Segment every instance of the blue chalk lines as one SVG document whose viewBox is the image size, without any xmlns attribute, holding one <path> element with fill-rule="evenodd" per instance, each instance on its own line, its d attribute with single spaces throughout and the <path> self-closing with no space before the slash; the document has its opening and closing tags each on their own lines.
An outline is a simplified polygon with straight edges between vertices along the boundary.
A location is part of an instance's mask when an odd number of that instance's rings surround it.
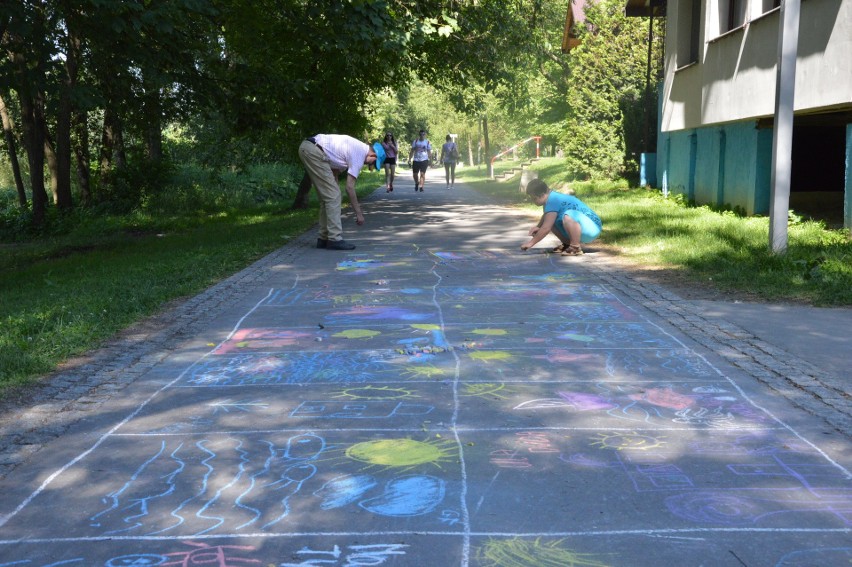
<svg viewBox="0 0 852 567">
<path fill-rule="evenodd" d="M 438 472 L 453 455 L 452 444 L 406 438 L 333 445 L 320 435 L 307 433 L 292 436 L 283 441 L 249 438 L 202 439 L 191 444 L 161 442 L 126 482 L 103 497 L 103 509 L 89 518 L 89 526 L 104 536 L 124 535 L 153 536 L 174 533 L 184 537 L 215 533 L 234 533 L 277 532 L 297 529 L 299 523 L 288 523 L 296 507 L 303 512 L 338 509 L 351 504 L 376 515 L 409 517 L 429 514 L 445 501 L 446 481 L 434 475 L 414 472 L 424 466 Z M 340 474 L 346 467 L 364 472 Z M 330 481 L 326 472 L 339 471 Z M 385 473 L 378 478 L 372 470 Z"/>
</svg>

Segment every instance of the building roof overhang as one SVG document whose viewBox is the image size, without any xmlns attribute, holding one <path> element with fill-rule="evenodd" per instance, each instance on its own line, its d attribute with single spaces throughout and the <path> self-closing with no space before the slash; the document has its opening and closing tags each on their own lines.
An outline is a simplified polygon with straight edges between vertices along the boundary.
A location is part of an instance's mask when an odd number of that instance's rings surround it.
<svg viewBox="0 0 852 567">
<path fill-rule="evenodd" d="M 666 0 L 627 0 L 625 6 L 625 14 L 629 17 L 648 17 L 653 15 L 655 17 L 664 17 L 666 12 Z"/>
<path fill-rule="evenodd" d="M 572 49 L 580 44 L 579 38 L 577 37 L 575 25 L 580 24 L 585 21 L 585 12 L 586 0 L 572 0 L 569 4 L 566 13 L 561 49 L 563 53 L 567 53 Z"/>
</svg>

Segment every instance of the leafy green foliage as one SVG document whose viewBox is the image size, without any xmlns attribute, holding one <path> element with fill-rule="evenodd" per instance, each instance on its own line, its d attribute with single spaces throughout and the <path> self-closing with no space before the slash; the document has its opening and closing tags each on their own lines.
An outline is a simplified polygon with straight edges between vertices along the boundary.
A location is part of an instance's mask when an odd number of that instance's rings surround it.
<svg viewBox="0 0 852 567">
<path fill-rule="evenodd" d="M 624 15 L 623 3 L 615 0 L 586 4 L 586 26 L 579 27 L 581 44 L 572 50 L 570 57 L 571 76 L 567 99 L 570 110 L 560 140 L 570 169 L 578 176 L 595 179 L 615 179 L 627 173 L 626 157 L 643 150 L 642 144 L 646 88 L 648 27 L 647 20 L 640 18 L 629 18 Z M 662 55 L 662 23 L 657 22 L 653 68 L 658 68 Z M 650 124 L 657 123 L 652 116 Z"/>
</svg>

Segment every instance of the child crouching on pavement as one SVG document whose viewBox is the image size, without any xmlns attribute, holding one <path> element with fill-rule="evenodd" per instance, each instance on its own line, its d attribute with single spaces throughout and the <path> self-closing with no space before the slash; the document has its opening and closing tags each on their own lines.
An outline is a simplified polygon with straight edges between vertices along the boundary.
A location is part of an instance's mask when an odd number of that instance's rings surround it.
<svg viewBox="0 0 852 567">
<path fill-rule="evenodd" d="M 575 256 L 584 254 L 580 244 L 591 242 L 599 236 L 602 228 L 602 223 L 598 215 L 579 199 L 573 196 L 553 191 L 540 179 L 533 179 L 527 184 L 526 193 L 535 203 L 543 207 L 543 213 L 539 223 L 527 232 L 531 239 L 520 246 L 523 251 L 534 246 L 552 232 L 563 243 L 552 250 L 566 256 Z"/>
</svg>

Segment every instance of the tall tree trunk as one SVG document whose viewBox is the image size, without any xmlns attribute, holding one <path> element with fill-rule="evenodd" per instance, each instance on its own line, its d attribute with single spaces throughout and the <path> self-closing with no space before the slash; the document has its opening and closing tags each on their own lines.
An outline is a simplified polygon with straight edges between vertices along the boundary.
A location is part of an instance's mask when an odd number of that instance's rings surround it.
<svg viewBox="0 0 852 567">
<path fill-rule="evenodd" d="M 305 173 L 300 183 L 296 196 L 292 205 L 292 209 L 304 209 L 308 208 L 309 200 L 309 194 L 312 184 L 309 175 Z"/>
<path fill-rule="evenodd" d="M 145 96 L 144 111 L 146 118 L 145 133 L 146 157 L 151 161 L 156 163 L 162 161 L 162 134 L 161 103 L 159 91 L 156 87 L 150 87 Z"/>
<path fill-rule="evenodd" d="M 72 208 L 73 204 L 71 185 L 71 123 L 73 110 L 72 105 L 72 93 L 75 87 L 77 79 L 80 47 L 80 40 L 75 31 L 76 19 L 69 5 L 65 2 L 67 40 L 68 44 L 65 55 L 65 73 L 60 88 L 55 147 L 57 164 L 55 188 L 55 204 L 61 210 L 68 210 Z"/>
<path fill-rule="evenodd" d="M 22 140 L 27 156 L 31 181 L 33 224 L 37 226 L 43 224 L 47 209 L 47 197 L 44 184 L 44 135 L 46 127 L 45 110 L 45 95 L 34 78 L 42 77 L 45 73 L 43 61 L 40 57 L 38 46 L 33 50 L 31 43 L 20 37 L 12 37 L 7 31 L 2 37 L 8 61 L 14 74 L 13 87 L 17 93 L 21 111 Z M 39 4 L 34 14 L 32 37 L 45 37 L 44 28 L 44 17 Z M 26 53 L 32 54 L 29 58 Z"/>
<path fill-rule="evenodd" d="M 17 156 L 17 151 L 14 134 L 14 126 L 5 101 L 8 97 L 8 93 L 2 92 L 0 95 L 0 119 L 2 119 L 4 134 L 14 178 L 20 206 L 25 207 L 28 202 L 19 163 Z"/>
<path fill-rule="evenodd" d="M 101 140 L 99 174 L 99 185 L 107 187 L 112 183 L 112 172 L 117 169 L 123 169 L 126 163 L 123 145 L 123 137 L 121 129 L 121 123 L 113 106 L 110 104 L 105 107 Z"/>
<path fill-rule="evenodd" d="M 80 198 L 83 205 L 88 207 L 91 203 L 90 164 L 88 121 L 87 113 L 79 109 L 75 114 L 74 119 L 74 129 L 76 133 L 76 144 L 74 148 L 76 160 L 78 182 L 80 190 Z"/>
<path fill-rule="evenodd" d="M 163 154 L 162 149 L 162 137 L 161 124 L 158 122 L 155 124 L 149 122 L 146 133 L 146 154 L 148 159 L 153 162 L 158 163 L 162 161 Z"/>
<path fill-rule="evenodd" d="M 60 87 L 60 94 L 59 109 L 57 121 L 55 147 L 56 155 L 56 161 L 55 182 L 53 182 L 55 203 L 60 210 L 70 210 L 73 205 L 71 185 L 71 117 L 72 109 L 70 85 L 66 84 Z"/>
<path fill-rule="evenodd" d="M 21 119 L 24 143 L 28 158 L 32 193 L 33 221 L 36 226 L 40 225 L 44 222 L 47 206 L 47 194 L 45 190 L 43 171 L 44 167 L 44 136 L 45 126 L 43 98 L 39 95 L 32 98 L 26 90 L 18 93 L 21 106 Z"/>
<path fill-rule="evenodd" d="M 488 123 L 487 116 L 483 115 L 482 120 L 482 127 L 484 150 L 484 158 L 485 164 L 489 169 L 489 174 L 494 173 L 490 171 L 491 163 L 489 134 L 488 133 Z"/>
<path fill-rule="evenodd" d="M 43 136 L 44 150 L 44 154 L 50 175 L 50 186 L 54 204 L 58 202 L 59 168 L 58 158 L 48 131 L 45 124 L 45 131 Z"/>
</svg>

